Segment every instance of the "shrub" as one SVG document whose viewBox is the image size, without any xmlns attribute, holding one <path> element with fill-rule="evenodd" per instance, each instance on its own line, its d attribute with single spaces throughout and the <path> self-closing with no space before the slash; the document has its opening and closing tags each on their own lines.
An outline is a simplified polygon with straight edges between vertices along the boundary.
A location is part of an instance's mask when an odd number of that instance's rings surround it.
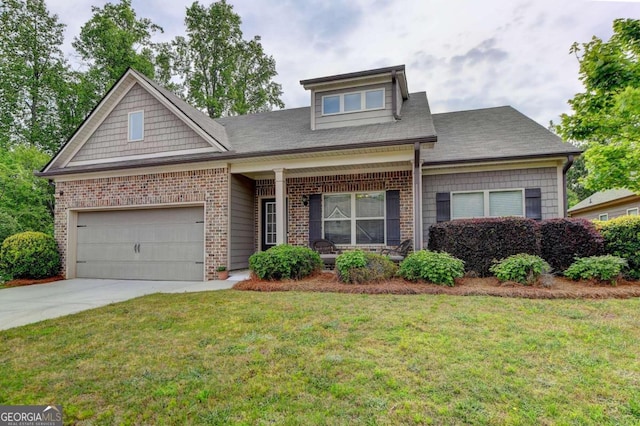
<svg viewBox="0 0 640 426">
<path fill-rule="evenodd" d="M 539 278 L 541 274 L 550 272 L 551 268 L 547 262 L 539 256 L 522 253 L 510 256 L 502 260 L 491 266 L 490 271 L 501 281 L 514 281 L 524 285 L 531 285 Z"/>
<path fill-rule="evenodd" d="M 591 221 L 584 219 L 567 219 L 562 218 L 546 220 L 540 223 L 541 245 L 541 257 L 548 262 L 555 271 L 563 271 L 571 265 L 576 257 L 584 257 L 595 256 L 603 254 L 604 245 L 602 236 Z"/>
<path fill-rule="evenodd" d="M 346 283 L 353 283 L 357 284 L 362 283 L 375 282 L 390 279 L 395 275 L 398 269 L 394 262 L 386 256 L 374 253 L 366 252 L 359 250 L 348 251 L 339 255 L 336 260 L 336 269 L 340 280 Z"/>
<path fill-rule="evenodd" d="M 57 275 L 60 269 L 60 258 L 55 240 L 52 236 L 39 232 L 33 232 L 29 231 L 16 234 L 5 239 L 0 249 L 0 268 L 8 275 L 14 278 L 33 278 L 37 279 Z"/>
<path fill-rule="evenodd" d="M 596 224 L 604 238 L 605 253 L 624 258 L 628 261 L 628 269 L 626 272 L 627 276 L 634 279 L 640 279 L 640 216 L 623 216 L 604 222 L 597 222 Z"/>
<path fill-rule="evenodd" d="M 20 229 L 19 223 L 13 216 L 6 212 L 0 210 L 0 244 L 8 237 L 17 233 Z"/>
<path fill-rule="evenodd" d="M 602 281 L 609 281 L 613 283 L 627 265 L 626 259 L 611 255 L 605 255 L 603 256 L 595 256 L 578 259 L 564 272 L 564 275 L 574 280 L 583 279 L 596 279 Z"/>
<path fill-rule="evenodd" d="M 429 232 L 429 249 L 435 251 L 444 251 L 464 261 L 468 271 L 473 271 L 480 276 L 489 276 L 491 266 L 494 260 L 502 259 L 514 254 L 525 253 L 540 255 L 540 236 L 536 222 L 530 218 L 497 218 L 458 220 L 431 225 Z"/>
<path fill-rule="evenodd" d="M 400 265 L 398 274 L 407 280 L 414 281 L 422 280 L 453 287 L 455 278 L 464 276 L 464 262 L 445 252 L 437 252 L 425 250 L 420 250 L 409 255 Z"/>
<path fill-rule="evenodd" d="M 253 254 L 249 259 L 250 269 L 261 279 L 273 280 L 290 279 L 300 279 L 310 275 L 315 272 L 319 271 L 322 267 L 322 261 L 319 254 L 309 248 L 296 246 L 284 245 L 279 245 L 269 249 L 266 251 Z"/>
</svg>

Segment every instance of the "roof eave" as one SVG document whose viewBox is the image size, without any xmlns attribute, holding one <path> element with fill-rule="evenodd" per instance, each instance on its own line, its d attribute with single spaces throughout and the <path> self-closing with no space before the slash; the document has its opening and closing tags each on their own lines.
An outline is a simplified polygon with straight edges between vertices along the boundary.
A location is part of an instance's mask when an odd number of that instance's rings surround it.
<svg viewBox="0 0 640 426">
<path fill-rule="evenodd" d="M 416 143 L 430 143 L 437 142 L 437 136 L 433 135 L 429 136 L 396 140 L 377 141 L 355 144 L 347 144 L 328 146 L 305 148 L 299 148 L 283 150 L 254 152 L 248 153 L 235 153 L 229 152 L 215 157 L 209 156 L 195 159 L 193 158 L 172 158 L 164 160 L 158 160 L 143 166 L 147 167 L 195 163 L 214 161 L 220 161 L 246 158 L 296 154 L 320 152 L 336 151 L 361 148 L 372 148 L 388 146 L 409 145 L 413 145 Z M 53 177 L 74 174 L 120 170 L 142 167 L 140 164 L 105 164 L 100 167 L 90 168 L 81 168 L 70 170 L 66 169 L 62 169 L 49 172 L 35 172 L 36 176 L 43 177 Z"/>
<path fill-rule="evenodd" d="M 510 160 L 523 160 L 534 159 L 551 158 L 566 157 L 572 155 L 576 156 L 580 155 L 583 151 L 573 151 L 569 152 L 552 153 L 540 154 L 533 154 L 514 156 L 484 157 L 454 160 L 430 161 L 423 161 L 422 166 L 436 166 L 454 164 L 465 164 L 481 162 L 492 162 Z"/>
</svg>

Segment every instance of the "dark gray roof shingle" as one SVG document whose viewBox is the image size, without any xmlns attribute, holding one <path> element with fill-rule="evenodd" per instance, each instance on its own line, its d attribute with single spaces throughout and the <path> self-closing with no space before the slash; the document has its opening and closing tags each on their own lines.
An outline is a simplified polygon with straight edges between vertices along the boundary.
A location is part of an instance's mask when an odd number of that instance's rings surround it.
<svg viewBox="0 0 640 426">
<path fill-rule="evenodd" d="M 401 112 L 402 119 L 394 122 L 318 130 L 311 130 L 310 121 L 310 107 L 281 110 L 241 116 L 228 117 L 216 119 L 226 130 L 232 149 L 239 154 L 302 149 L 327 148 L 348 145 L 421 139 L 435 137 L 435 131 L 425 91 L 411 94 L 408 100 L 404 101 Z"/>
<path fill-rule="evenodd" d="M 433 122 L 438 135 L 438 141 L 433 149 L 423 150 L 424 164 L 431 164 L 480 160 L 501 159 L 505 158 L 579 154 L 582 150 L 564 141 L 556 135 L 510 106 L 435 114 L 433 114 Z"/>
<path fill-rule="evenodd" d="M 629 197 L 635 195 L 633 191 L 626 189 L 612 189 L 594 193 L 589 197 L 581 201 L 567 211 L 570 212 L 574 212 L 574 211 L 589 207 L 594 207 L 598 205 Z"/>
</svg>

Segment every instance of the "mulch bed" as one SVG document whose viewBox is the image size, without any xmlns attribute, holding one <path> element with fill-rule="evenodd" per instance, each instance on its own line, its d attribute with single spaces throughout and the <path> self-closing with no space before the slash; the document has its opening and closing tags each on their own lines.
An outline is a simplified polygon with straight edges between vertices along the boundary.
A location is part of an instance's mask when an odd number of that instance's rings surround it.
<svg viewBox="0 0 640 426">
<path fill-rule="evenodd" d="M 562 277 L 546 276 L 533 286 L 525 286 L 512 282 L 501 283 L 495 278 L 457 278 L 454 287 L 443 286 L 427 283 L 414 283 L 398 278 L 378 283 L 354 285 L 341 283 L 332 272 L 323 272 L 312 277 L 297 281 L 292 280 L 278 281 L 263 281 L 254 277 L 237 283 L 232 287 L 237 290 L 273 292 L 280 291 L 328 292 L 359 294 L 442 294 L 466 296 L 471 295 L 480 295 L 536 299 L 596 299 L 640 297 L 640 281 L 618 280 L 615 286 L 609 284 L 592 281 L 573 281 Z"/>
<path fill-rule="evenodd" d="M 55 276 L 41 279 L 17 279 L 5 282 L 3 285 L 5 287 L 15 287 L 31 285 L 40 284 L 44 284 L 61 280 L 65 278 L 62 276 Z"/>
</svg>

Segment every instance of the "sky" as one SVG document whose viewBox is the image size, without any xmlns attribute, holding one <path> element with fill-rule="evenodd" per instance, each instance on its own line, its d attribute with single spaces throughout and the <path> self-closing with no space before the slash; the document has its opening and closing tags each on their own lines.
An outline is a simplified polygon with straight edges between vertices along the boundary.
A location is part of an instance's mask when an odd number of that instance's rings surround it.
<svg viewBox="0 0 640 426">
<path fill-rule="evenodd" d="M 382 67 L 405 64 L 410 93 L 426 91 L 432 112 L 436 113 L 510 105 L 547 127 L 551 120 L 557 123 L 561 114 L 572 112 L 566 101 L 583 90 L 578 76 L 579 60 L 568 51 L 574 42 L 588 42 L 594 36 L 607 40 L 611 36 L 613 20 L 617 18 L 640 18 L 640 1 L 543 0 L 228 0 L 242 20 L 242 30 L 246 40 L 259 35 L 266 53 L 274 57 L 278 74 L 275 80 L 282 85 L 285 108 L 309 106 L 311 95 L 300 86 L 299 80 Z M 178 35 L 184 35 L 184 17 L 186 9 L 194 0 L 133 0 L 132 5 L 139 17 L 149 18 L 164 29 L 164 33 L 155 35 L 153 41 L 169 41 Z M 73 62 L 71 42 L 91 15 L 91 6 L 104 6 L 105 0 L 47 0 L 47 7 L 67 26 L 65 34 L 65 51 Z"/>
</svg>

